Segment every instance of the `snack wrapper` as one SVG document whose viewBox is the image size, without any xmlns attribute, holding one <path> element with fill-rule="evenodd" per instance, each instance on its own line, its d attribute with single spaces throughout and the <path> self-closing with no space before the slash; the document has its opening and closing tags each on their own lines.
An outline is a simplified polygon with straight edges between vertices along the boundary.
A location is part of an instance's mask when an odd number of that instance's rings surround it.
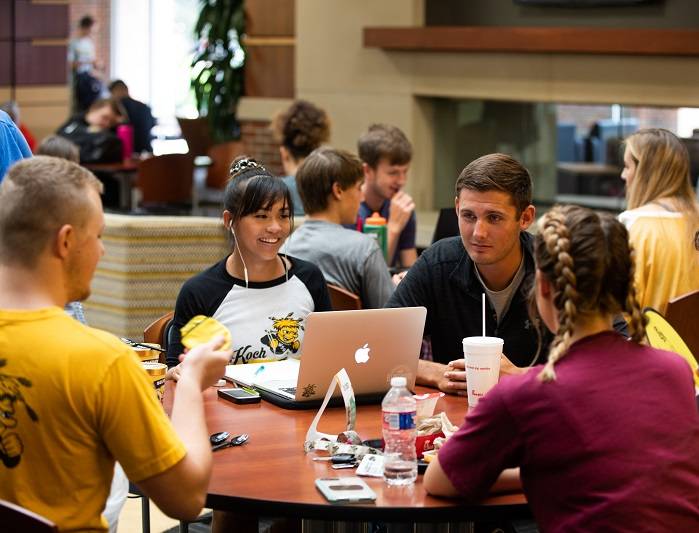
<svg viewBox="0 0 699 533">
<path fill-rule="evenodd" d="M 421 420 L 417 424 L 416 450 L 419 458 L 423 457 L 423 453 L 436 450 L 445 442 L 447 438 L 453 434 L 458 428 L 452 424 L 444 412 L 438 414 Z"/>
<path fill-rule="evenodd" d="M 201 315 L 196 315 L 189 322 L 180 329 L 181 335 L 181 342 L 186 348 L 191 349 L 199 345 L 210 341 L 217 336 L 223 336 L 225 341 L 221 349 L 229 349 L 232 341 L 230 331 L 223 325 L 214 318 Z"/>
</svg>

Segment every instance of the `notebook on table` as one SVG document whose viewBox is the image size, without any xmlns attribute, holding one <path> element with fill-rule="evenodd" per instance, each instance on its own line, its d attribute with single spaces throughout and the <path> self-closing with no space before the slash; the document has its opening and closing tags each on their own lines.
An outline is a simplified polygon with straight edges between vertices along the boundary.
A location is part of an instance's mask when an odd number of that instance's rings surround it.
<svg viewBox="0 0 699 533">
<path fill-rule="evenodd" d="M 406 376 L 410 389 L 414 386 L 426 315 L 425 307 L 398 308 L 324 312 L 312 313 L 307 317 L 301 358 L 269 363 L 230 365 L 226 368 L 226 379 L 241 385 L 256 388 L 265 399 L 287 408 L 310 408 L 320 404 L 335 374 L 343 367 L 348 372 L 358 404 L 379 402 L 390 386 L 390 377 L 398 375 Z M 338 390 L 335 401 L 342 401 Z"/>
</svg>

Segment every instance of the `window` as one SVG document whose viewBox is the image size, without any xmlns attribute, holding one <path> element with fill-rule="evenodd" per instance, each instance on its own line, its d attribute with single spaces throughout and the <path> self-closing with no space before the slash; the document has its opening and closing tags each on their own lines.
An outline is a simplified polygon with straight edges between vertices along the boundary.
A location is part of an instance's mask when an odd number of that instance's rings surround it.
<svg viewBox="0 0 699 533">
<path fill-rule="evenodd" d="M 195 101 L 189 85 L 190 79 L 190 64 L 194 47 L 193 29 L 199 12 L 199 0 L 112 0 L 112 16 L 111 77 L 123 79 L 128 86 L 132 96 L 150 105 L 159 123 L 155 133 L 162 138 L 175 135 L 179 132 L 175 116 L 193 117 L 197 115 Z"/>
</svg>

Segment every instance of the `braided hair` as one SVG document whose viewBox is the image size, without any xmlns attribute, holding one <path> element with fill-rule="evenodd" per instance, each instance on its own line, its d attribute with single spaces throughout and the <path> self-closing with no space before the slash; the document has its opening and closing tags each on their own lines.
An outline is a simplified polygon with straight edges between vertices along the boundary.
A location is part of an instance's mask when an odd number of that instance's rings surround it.
<svg viewBox="0 0 699 533">
<path fill-rule="evenodd" d="M 570 254 L 570 237 L 563 213 L 553 210 L 552 212 L 542 220 L 542 229 L 543 245 L 548 255 L 552 259 L 553 283 L 556 295 L 554 301 L 556 307 L 559 311 L 560 323 L 556 336 L 552 343 L 547 362 L 541 374 L 542 381 L 550 381 L 555 379 L 554 365 L 567 351 L 571 343 L 570 339 L 574 328 L 574 323 L 578 313 L 578 307 L 581 298 L 577 288 L 577 280 L 574 268 L 573 259 Z"/>
<path fill-rule="evenodd" d="M 606 285 L 602 291 L 613 295 L 615 302 L 619 302 L 621 309 L 628 317 L 628 325 L 632 340 L 638 343 L 644 339 L 647 319 L 643 314 L 636 295 L 635 276 L 635 250 L 630 242 L 626 228 L 618 222 L 617 218 L 607 213 L 599 215 L 609 251 L 608 257 L 609 261 L 615 263 L 608 266 L 605 278 Z M 628 253 L 615 253 L 614 250 L 628 250 Z"/>
<path fill-rule="evenodd" d="M 568 352 L 576 322 L 582 317 L 597 314 L 614 314 L 624 311 L 630 316 L 630 328 L 633 340 L 639 342 L 645 334 L 645 321 L 635 296 L 633 250 L 629 242 L 627 229 L 611 215 L 597 213 L 589 209 L 576 206 L 554 206 L 539 222 L 539 232 L 535 239 L 535 256 L 538 268 L 545 277 L 551 281 L 554 293 L 553 302 L 558 312 L 559 325 L 551 345 L 547 362 L 539 376 L 543 382 L 556 380 L 554 365 Z"/>
</svg>

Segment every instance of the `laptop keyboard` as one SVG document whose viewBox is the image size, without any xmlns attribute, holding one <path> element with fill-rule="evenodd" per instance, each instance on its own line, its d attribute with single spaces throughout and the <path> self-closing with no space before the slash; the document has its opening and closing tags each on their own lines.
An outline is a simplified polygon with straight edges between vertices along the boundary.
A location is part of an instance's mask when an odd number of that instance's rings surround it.
<svg viewBox="0 0 699 533">
<path fill-rule="evenodd" d="M 296 387 L 280 387 L 279 391 L 280 390 L 286 393 L 293 395 L 295 395 L 296 391 Z"/>
</svg>

